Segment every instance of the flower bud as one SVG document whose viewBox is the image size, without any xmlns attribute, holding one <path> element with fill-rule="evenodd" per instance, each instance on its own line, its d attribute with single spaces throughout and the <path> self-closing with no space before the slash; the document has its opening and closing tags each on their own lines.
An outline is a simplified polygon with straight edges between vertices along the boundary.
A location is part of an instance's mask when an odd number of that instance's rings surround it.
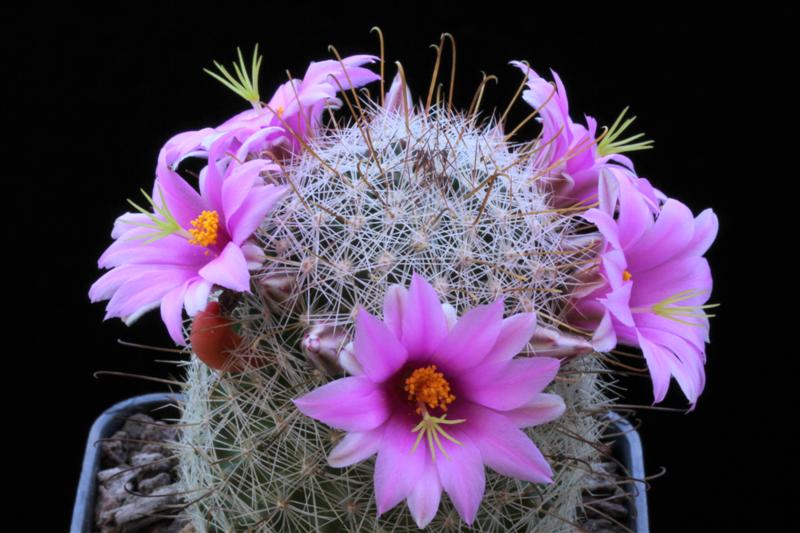
<svg viewBox="0 0 800 533">
<path fill-rule="evenodd" d="M 353 342 L 348 342 L 342 349 L 339 354 L 338 359 L 339 365 L 348 373 L 354 376 L 363 374 L 363 369 L 355 356 Z"/>
<path fill-rule="evenodd" d="M 532 339 L 533 351 L 538 356 L 563 357 L 569 357 L 591 353 L 594 349 L 590 341 L 577 336 L 564 333 L 554 328 L 550 328 L 539 326 L 536 329 Z"/>
<path fill-rule="evenodd" d="M 316 368 L 330 375 L 335 375 L 342 373 L 342 367 L 339 362 L 339 355 L 344 345 L 348 342 L 349 338 L 344 329 L 330 324 L 319 324 L 311 327 L 304 335 L 301 344 L 304 353 Z"/>
<path fill-rule="evenodd" d="M 296 275 L 287 273 L 271 273 L 259 279 L 259 283 L 261 287 L 263 295 L 268 299 L 278 302 L 285 300 L 291 293 L 295 286 L 296 282 Z"/>
</svg>

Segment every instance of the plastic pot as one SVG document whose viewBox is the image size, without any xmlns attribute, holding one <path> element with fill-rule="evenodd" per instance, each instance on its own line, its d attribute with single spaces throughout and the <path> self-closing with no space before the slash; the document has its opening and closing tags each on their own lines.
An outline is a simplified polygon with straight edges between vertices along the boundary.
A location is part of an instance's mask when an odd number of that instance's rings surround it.
<svg viewBox="0 0 800 533">
<path fill-rule="evenodd" d="M 93 527 L 95 497 L 98 471 L 100 464 L 100 448 L 98 444 L 101 439 L 110 437 L 123 425 L 127 417 L 140 412 L 158 415 L 158 410 L 168 405 L 174 405 L 181 395 L 166 393 L 157 393 L 138 396 L 119 402 L 102 413 L 96 420 L 90 430 L 74 507 L 70 532 L 75 533 L 92 533 Z M 624 465 L 633 479 L 641 480 L 645 477 L 641 442 L 638 434 L 628 422 L 617 414 L 612 412 L 608 415 L 612 423 L 609 430 L 618 435 L 612 445 L 612 455 Z M 636 482 L 627 485 L 633 509 L 628 527 L 636 533 L 649 533 L 647 502 L 644 482 Z"/>
<path fill-rule="evenodd" d="M 94 529 L 94 512 L 97 483 L 97 473 L 100 467 L 101 451 L 99 443 L 102 439 L 111 437 L 114 433 L 122 427 L 128 417 L 137 413 L 151 414 L 154 418 L 159 418 L 159 412 L 166 406 L 175 404 L 181 395 L 166 393 L 155 393 L 144 395 L 136 396 L 120 402 L 105 410 L 95 421 L 91 427 L 84 456 L 79 484 L 71 522 L 70 533 L 91 533 Z"/>
</svg>

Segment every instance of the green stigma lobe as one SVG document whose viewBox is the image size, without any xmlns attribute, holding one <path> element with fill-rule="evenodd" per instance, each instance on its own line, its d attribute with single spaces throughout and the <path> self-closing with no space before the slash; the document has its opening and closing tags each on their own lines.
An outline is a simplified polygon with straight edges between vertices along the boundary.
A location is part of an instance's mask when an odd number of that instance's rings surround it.
<svg viewBox="0 0 800 533">
<path fill-rule="evenodd" d="M 249 73 L 241 52 L 240 48 L 237 47 L 237 51 L 239 62 L 233 62 L 234 77 L 223 65 L 215 61 L 214 64 L 219 73 L 213 71 L 208 69 L 202 69 L 208 74 L 232 91 L 252 104 L 258 106 L 260 99 L 258 87 L 258 78 L 263 56 L 258 55 L 258 45 L 256 45 L 254 51 Z"/>
<path fill-rule="evenodd" d="M 653 147 L 653 140 L 638 140 L 643 138 L 645 134 L 640 133 L 618 140 L 621 134 L 636 120 L 635 116 L 622 120 L 629 108 L 627 106 L 620 114 L 610 128 L 608 128 L 597 146 L 598 155 L 604 156 L 649 149 Z"/>
</svg>

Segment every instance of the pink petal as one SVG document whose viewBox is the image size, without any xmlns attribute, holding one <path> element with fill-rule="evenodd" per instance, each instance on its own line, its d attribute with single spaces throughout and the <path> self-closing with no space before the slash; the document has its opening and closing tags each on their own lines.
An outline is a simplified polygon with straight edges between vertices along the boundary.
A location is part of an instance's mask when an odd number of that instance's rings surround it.
<svg viewBox="0 0 800 533">
<path fill-rule="evenodd" d="M 619 188 L 618 179 L 615 172 L 619 170 L 612 165 L 607 165 L 602 168 L 599 175 L 598 184 L 598 191 L 599 209 L 612 217 L 615 213 L 619 192 Z"/>
<path fill-rule="evenodd" d="M 469 409 L 468 420 L 465 427 L 481 454 L 483 462 L 498 473 L 519 479 L 539 483 L 552 483 L 552 472 L 549 465 L 537 447 L 525 433 L 516 427 L 508 418 L 489 409 L 473 404 Z"/>
<path fill-rule="evenodd" d="M 297 95 L 299 91 L 301 80 L 296 79 L 292 79 L 280 85 L 271 98 L 268 104 L 268 110 L 274 111 L 283 108 L 283 118 L 286 122 L 286 118 L 294 115 L 298 111 L 298 107 Z M 282 121 L 277 121 L 279 127 L 283 127 Z"/>
<path fill-rule="evenodd" d="M 141 229 L 141 224 L 151 224 L 151 220 L 149 216 L 145 214 L 137 212 L 136 213 L 128 212 L 120 216 L 115 220 L 111 235 L 112 239 L 118 239 L 130 231 L 138 228 Z"/>
<path fill-rule="evenodd" d="M 690 210 L 683 204 L 675 200 L 670 199 L 664 205 L 653 227 L 647 232 L 632 246 L 625 250 L 626 255 L 631 272 L 646 270 L 655 267 L 676 256 L 684 250 L 692 238 L 694 231 L 694 220 Z"/>
<path fill-rule="evenodd" d="M 237 244 L 241 244 L 254 233 L 264 220 L 266 216 L 289 190 L 287 186 L 268 185 L 256 185 L 249 193 L 236 212 L 227 219 L 228 230 L 232 241 Z"/>
<path fill-rule="evenodd" d="M 619 238 L 619 230 L 616 223 L 610 215 L 598 209 L 590 209 L 583 214 L 583 218 L 595 225 L 609 244 L 617 249 L 621 249 L 621 246 Z"/>
<path fill-rule="evenodd" d="M 169 139 L 162 149 L 161 156 L 165 165 L 173 169 L 186 157 L 190 155 L 202 146 L 203 140 L 215 131 L 211 128 L 204 128 L 200 130 L 183 132 L 176 135 Z"/>
<path fill-rule="evenodd" d="M 184 297 L 187 288 L 188 282 L 168 292 L 163 298 L 161 302 L 161 316 L 173 341 L 179 345 L 185 345 L 186 341 L 183 332 L 183 327 L 182 313 Z"/>
<path fill-rule="evenodd" d="M 706 260 L 700 257 L 689 257 L 670 261 L 653 269 L 643 272 L 634 273 L 633 284 L 630 301 L 631 307 L 646 307 L 664 300 L 683 291 L 692 290 L 697 292 L 697 297 L 679 302 L 679 305 L 699 305 L 707 301 L 711 293 L 712 281 L 710 269 Z"/>
<path fill-rule="evenodd" d="M 425 279 L 414 273 L 410 286 L 402 323 L 402 342 L 408 351 L 409 358 L 426 359 L 433 354 L 435 350 L 446 336 L 448 332 L 446 318 L 442 310 L 440 302 L 434 289 Z"/>
<path fill-rule="evenodd" d="M 220 213 L 224 213 L 222 202 L 222 189 L 228 164 L 231 158 L 225 154 L 235 140 L 236 136 L 236 131 L 228 131 L 218 136 L 211 144 L 209 148 L 208 165 L 201 171 L 199 185 L 202 197 L 208 205 L 210 209 L 214 209 Z"/>
<path fill-rule="evenodd" d="M 625 166 L 616 165 L 604 162 L 600 172 L 599 185 L 599 197 L 601 210 L 613 216 L 617 205 L 619 194 L 619 181 L 625 181 L 641 194 L 652 213 L 656 214 L 660 211 L 659 202 L 656 192 L 647 179 L 637 177 L 633 171 L 633 165 L 629 158 L 619 154 L 615 154 L 602 159 L 609 161 L 616 161 Z"/>
<path fill-rule="evenodd" d="M 325 103 L 335 98 L 336 93 L 340 90 L 332 75 L 329 79 L 329 83 L 325 83 L 318 85 L 309 86 L 301 90 L 299 94 L 299 105 L 307 111 L 312 109 L 310 121 L 314 121 L 316 113 L 313 111 L 321 111 L 324 107 Z M 347 82 L 343 75 L 337 79 L 339 79 L 342 86 L 347 87 Z M 303 117 L 303 121 L 307 121 L 308 117 Z M 323 107 L 316 107 L 322 102 Z"/>
<path fill-rule="evenodd" d="M 193 270 L 168 266 L 152 266 L 146 269 L 130 269 L 125 271 L 132 276 L 127 279 L 119 286 L 111 297 L 107 306 L 106 319 L 113 316 L 124 318 L 129 325 L 144 312 L 154 308 L 166 294 L 196 276 Z"/>
<path fill-rule="evenodd" d="M 257 130 L 246 138 L 242 144 L 238 149 L 235 158 L 244 161 L 250 153 L 266 149 L 270 147 L 276 139 L 285 133 L 282 127 L 265 127 Z M 261 170 L 267 170 L 271 172 L 280 172 L 280 167 L 270 161 L 266 160 L 266 166 Z"/>
<path fill-rule="evenodd" d="M 496 342 L 487 355 L 485 361 L 486 363 L 508 361 L 521 352 L 528 344 L 533 336 L 536 325 L 536 313 L 520 313 L 503 320 Z"/>
<path fill-rule="evenodd" d="M 364 432 L 349 432 L 345 436 L 331 451 L 328 457 L 328 464 L 333 467 L 346 467 L 362 461 L 376 453 L 379 449 L 383 435 L 384 427 L 383 425 L 372 430 Z"/>
<path fill-rule="evenodd" d="M 343 73 L 333 75 L 340 81 L 343 88 L 348 89 L 353 87 L 357 88 L 380 79 L 379 75 L 365 68 L 348 68 L 346 77 Z M 338 90 L 339 84 L 334 84 Z"/>
<path fill-rule="evenodd" d="M 510 64 L 520 69 L 527 77 L 526 84 L 528 88 L 523 94 L 523 99 L 535 109 L 552 114 L 557 107 L 558 94 L 553 94 L 558 90 L 541 77 L 532 69 L 520 61 L 511 61 Z M 546 109 L 539 109 L 546 104 Z"/>
<path fill-rule="evenodd" d="M 436 464 L 440 482 L 462 519 L 470 526 L 474 520 L 485 490 L 485 471 L 481 454 L 466 432 L 453 429 L 447 432 L 460 442 L 460 446 L 442 438 L 442 443 L 450 459 L 438 453 Z"/>
<path fill-rule="evenodd" d="M 91 286 L 89 292 L 90 301 L 94 303 L 111 298 L 116 291 L 129 279 L 149 270 L 149 266 L 145 265 L 124 265 L 106 272 L 96 281 Z"/>
<path fill-rule="evenodd" d="M 425 468 L 428 452 L 422 443 L 411 453 L 417 436 L 411 430 L 416 423 L 410 418 L 403 414 L 395 414 L 387 424 L 382 443 L 375 463 L 374 480 L 375 492 L 378 514 L 383 514 L 410 495 L 423 475 Z"/>
<path fill-rule="evenodd" d="M 671 333 L 680 337 L 689 342 L 699 350 L 703 350 L 704 345 L 707 341 L 708 333 L 708 319 L 699 317 L 681 317 L 682 321 L 694 323 L 696 325 L 691 325 L 683 324 L 665 317 L 656 315 L 652 313 L 639 313 L 635 316 L 637 328 L 649 328 Z"/>
<path fill-rule="evenodd" d="M 534 398 L 524 405 L 515 409 L 503 412 L 510 422 L 521 428 L 535 426 L 549 422 L 561 416 L 564 412 L 566 407 L 563 399 L 560 395 L 545 393 L 539 393 Z"/>
<path fill-rule="evenodd" d="M 560 77 L 554 69 L 550 69 L 554 81 L 556 86 L 558 98 L 554 98 L 554 101 L 559 108 L 564 119 L 565 124 L 569 124 L 571 122 L 569 118 L 569 110 L 566 90 Z"/>
<path fill-rule="evenodd" d="M 201 268 L 198 273 L 205 279 L 220 286 L 236 291 L 249 292 L 250 286 L 250 275 L 246 260 L 240 248 L 232 242 L 229 242 L 220 255 Z"/>
<path fill-rule="evenodd" d="M 613 327 L 613 322 L 610 314 L 607 310 L 603 315 L 603 316 L 592 337 L 592 345 L 595 350 L 601 352 L 608 352 L 612 350 L 616 347 L 617 341 L 616 333 Z"/>
<path fill-rule="evenodd" d="M 403 366 L 408 358 L 406 350 L 384 323 L 360 308 L 356 322 L 354 344 L 355 356 L 364 372 L 375 382 L 382 382 L 393 376 L 395 372 Z"/>
<path fill-rule="evenodd" d="M 395 284 L 388 288 L 384 297 L 383 311 L 384 321 L 386 325 L 398 339 L 402 338 L 402 325 L 404 310 L 406 306 L 408 297 L 408 292 L 406 288 L 400 285 Z"/>
<path fill-rule="evenodd" d="M 357 87 L 381 78 L 367 69 L 360 68 L 361 65 L 375 62 L 377 57 L 369 55 L 354 55 L 342 59 L 341 63 L 337 60 L 328 60 L 311 63 L 304 77 L 302 84 L 302 89 L 318 84 L 330 83 L 339 91 L 339 86 L 329 79 L 331 75 L 335 75 L 345 90 L 351 87 L 343 71 L 343 65 L 352 83 L 352 87 Z"/>
<path fill-rule="evenodd" d="M 136 227 L 125 233 L 122 237 L 111 244 L 99 258 L 98 265 L 102 268 L 111 268 L 116 266 L 135 263 L 140 264 L 165 265 L 179 265 L 199 268 L 207 262 L 208 258 L 201 247 L 189 244 L 188 240 L 178 235 L 173 234 L 152 242 L 147 242 L 155 232 L 152 228 Z"/>
<path fill-rule="evenodd" d="M 617 223 L 620 245 L 625 249 L 637 242 L 654 224 L 652 212 L 643 195 L 627 180 L 620 180 L 620 207 Z"/>
<path fill-rule="evenodd" d="M 333 381 L 316 389 L 301 397 L 293 400 L 298 409 L 304 414 L 333 427 L 349 431 L 361 432 L 373 429 L 381 425 L 390 416 L 390 404 L 385 392 L 379 387 L 368 379 L 363 377 L 348 377 Z"/>
<path fill-rule="evenodd" d="M 176 173 L 160 163 L 157 169 L 157 177 L 151 197 L 157 205 L 162 206 L 162 198 L 177 221 L 182 227 L 191 227 L 190 222 L 194 219 L 205 209 L 209 207 L 206 202 L 195 189 Z"/>
<path fill-rule="evenodd" d="M 704 388 L 705 382 L 705 374 L 703 366 L 704 358 L 702 351 L 693 346 L 680 337 L 663 331 L 641 328 L 639 332 L 640 340 L 645 340 L 647 344 L 647 349 L 651 358 L 659 358 L 661 363 L 668 369 L 671 375 L 675 378 L 684 394 L 694 408 L 697 401 Z M 663 350 L 654 350 L 655 345 L 659 346 Z"/>
<path fill-rule="evenodd" d="M 407 503 L 410 512 L 415 521 L 416 525 L 421 529 L 425 528 L 435 516 L 438 510 L 440 502 L 442 487 L 440 483 L 436 466 L 430 459 L 429 454 L 425 453 L 425 466 L 420 477 L 414 486 L 407 498 Z"/>
<path fill-rule="evenodd" d="M 243 129 L 254 131 L 265 126 L 269 121 L 271 114 L 267 109 L 252 109 L 252 108 L 241 112 L 227 120 L 215 129 L 218 131 L 227 132 L 234 130 Z"/>
<path fill-rule="evenodd" d="M 629 282 L 625 283 L 620 287 L 608 293 L 606 297 L 599 300 L 610 313 L 625 326 L 634 327 L 635 323 L 631 310 L 631 293 L 635 283 Z"/>
<path fill-rule="evenodd" d="M 239 164 L 234 161 L 231 162 L 232 167 L 229 167 L 229 173 L 222 184 L 221 195 L 221 202 L 224 213 L 229 217 L 233 215 L 241 205 L 248 195 L 255 184 L 261 182 L 260 173 L 262 169 L 268 162 L 262 159 L 256 159 Z"/>
<path fill-rule="evenodd" d="M 495 345 L 503 323 L 502 319 L 504 307 L 503 299 L 499 299 L 494 303 L 473 308 L 461 317 L 436 350 L 432 361 L 451 371 L 473 367 L 482 361 L 489 351 Z"/>
<path fill-rule="evenodd" d="M 407 85 L 405 88 L 399 72 L 393 79 L 389 90 L 386 94 L 384 100 L 384 106 L 386 109 L 395 111 L 402 113 L 406 110 L 408 110 L 410 114 L 413 108 L 413 103 L 411 93 Z M 403 99 L 405 99 L 405 104 L 403 103 Z"/>
<path fill-rule="evenodd" d="M 699 256 L 704 254 L 708 249 L 716 238 L 719 227 L 718 219 L 714 212 L 710 209 L 706 209 L 697 216 L 694 222 L 694 233 L 691 241 L 681 253 L 681 257 L 690 256 Z"/>
<path fill-rule="evenodd" d="M 670 355 L 668 351 L 639 334 L 638 341 L 646 361 L 653 385 L 654 403 L 659 403 L 664 399 L 668 390 L 671 374 L 667 361 Z"/>
<path fill-rule="evenodd" d="M 184 298 L 184 306 L 188 315 L 193 317 L 198 312 L 204 309 L 208 303 L 208 297 L 213 284 L 200 278 L 198 278 L 189 282 Z"/>
<path fill-rule="evenodd" d="M 627 268 L 627 264 L 626 257 L 622 250 L 618 250 L 612 249 L 601 255 L 604 276 L 605 276 L 611 288 L 616 289 L 623 285 L 624 281 L 624 273 Z"/>
<path fill-rule="evenodd" d="M 545 357 L 531 357 L 517 359 L 503 363 L 497 363 L 490 365 L 481 365 L 458 377 L 458 388 L 465 397 L 472 401 L 491 408 L 503 411 L 516 408 L 525 404 L 552 382 L 559 369 L 560 364 L 557 359 Z"/>
</svg>

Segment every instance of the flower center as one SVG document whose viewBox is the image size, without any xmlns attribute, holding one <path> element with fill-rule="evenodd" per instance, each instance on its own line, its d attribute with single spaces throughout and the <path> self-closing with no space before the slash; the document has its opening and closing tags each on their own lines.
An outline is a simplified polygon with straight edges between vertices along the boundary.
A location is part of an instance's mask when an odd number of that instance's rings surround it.
<svg viewBox="0 0 800 533">
<path fill-rule="evenodd" d="M 625 270 L 622 275 L 623 281 L 627 281 L 631 280 L 633 276 L 632 275 L 628 270 Z"/>
<path fill-rule="evenodd" d="M 450 435 L 442 426 L 457 425 L 465 422 L 465 419 L 449 420 L 446 413 L 439 417 L 430 415 L 429 409 L 439 408 L 443 411 L 447 411 L 448 405 L 454 401 L 455 397 L 451 392 L 450 385 L 442 372 L 437 371 L 436 365 L 431 365 L 414 370 L 405 381 L 404 389 L 408 395 L 408 400 L 417 404 L 416 413 L 422 416 L 422 420 L 411 431 L 418 434 L 411 451 L 412 455 L 424 438 L 434 463 L 436 459 L 436 449 L 438 448 L 445 457 L 449 459 L 441 438 L 443 438 L 457 445 L 462 445 L 459 441 Z"/>
<path fill-rule="evenodd" d="M 423 414 L 423 408 L 431 409 L 438 408 L 443 411 L 447 411 L 447 406 L 455 400 L 455 396 L 451 392 L 450 385 L 442 372 L 438 372 L 436 365 L 430 365 L 415 370 L 405 381 L 404 389 L 408 394 L 408 400 L 414 402 L 419 406 L 416 409 L 417 414 Z"/>
<path fill-rule="evenodd" d="M 191 221 L 192 229 L 187 230 L 191 236 L 189 243 L 205 247 L 216 244 L 219 224 L 219 216 L 217 212 L 204 210 L 198 217 Z"/>
</svg>

